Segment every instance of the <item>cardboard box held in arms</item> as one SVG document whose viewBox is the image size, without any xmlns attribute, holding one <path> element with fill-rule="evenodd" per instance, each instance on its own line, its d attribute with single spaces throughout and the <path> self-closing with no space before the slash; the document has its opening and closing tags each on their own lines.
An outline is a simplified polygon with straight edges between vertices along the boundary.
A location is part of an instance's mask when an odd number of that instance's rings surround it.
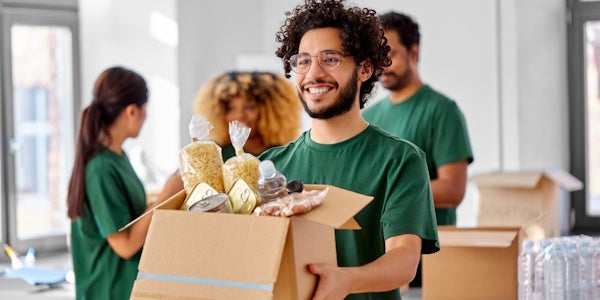
<svg viewBox="0 0 600 300">
<path fill-rule="evenodd" d="M 423 300 L 452 299 L 462 300 L 477 299 L 518 299 L 518 292 L 517 263 L 521 241 L 525 238 L 522 227 L 492 227 L 458 228 L 451 226 L 438 226 L 438 233 L 441 250 L 436 253 L 422 256 L 422 277 Z"/>
<path fill-rule="evenodd" d="M 131 299 L 311 299 L 318 278 L 307 270 L 306 264 L 319 262 L 337 265 L 334 229 L 361 229 L 352 217 L 371 201 L 372 197 L 363 195 L 331 186 L 319 185 L 306 185 L 305 190 L 330 188 L 322 204 L 305 214 L 289 217 L 272 217 L 219 213 L 194 212 L 177 210 L 185 199 L 185 191 L 180 192 L 157 207 L 152 219 L 138 269 L 138 277 L 134 283 Z"/>
<path fill-rule="evenodd" d="M 547 170 L 534 172 L 497 172 L 472 176 L 471 180 L 476 184 L 479 194 L 479 209 L 477 226 L 515 226 L 520 227 L 529 225 L 536 220 L 541 220 L 537 229 L 540 233 L 535 236 L 531 234 L 530 238 L 536 239 L 559 236 L 568 230 L 568 214 L 570 207 L 563 191 L 569 192 L 583 189 L 583 183 L 569 173 L 562 170 Z M 536 231 L 536 226 L 528 226 L 527 230 Z"/>
</svg>

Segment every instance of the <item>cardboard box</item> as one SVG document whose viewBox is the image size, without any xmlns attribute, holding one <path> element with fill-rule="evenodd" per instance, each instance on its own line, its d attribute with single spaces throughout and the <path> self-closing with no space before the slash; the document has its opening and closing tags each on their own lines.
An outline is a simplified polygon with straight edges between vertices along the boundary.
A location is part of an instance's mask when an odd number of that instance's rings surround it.
<svg viewBox="0 0 600 300">
<path fill-rule="evenodd" d="M 518 299 L 518 284 L 517 263 L 519 252 L 519 247 L 524 236 L 521 227 L 493 227 L 459 228 L 452 226 L 438 226 L 438 233 L 441 249 L 436 253 L 422 256 L 422 291 L 424 300 L 433 299 L 458 299 L 462 300 L 475 299 Z"/>
<path fill-rule="evenodd" d="M 360 229 L 353 216 L 371 201 L 372 197 L 363 195 L 331 186 L 315 185 L 305 185 L 306 190 L 330 188 L 322 204 L 306 214 L 289 217 L 271 217 L 233 214 L 193 212 L 177 210 L 185 199 L 185 191 L 180 192 L 158 207 L 153 216 L 139 266 L 138 277 L 134 283 L 131 299 L 310 299 L 318 279 L 305 268 L 308 263 L 322 262 L 337 265 L 334 229 Z"/>
<path fill-rule="evenodd" d="M 472 182 L 476 183 L 479 194 L 479 201 L 478 226 L 520 226 L 525 225 L 532 220 L 543 218 L 541 225 L 544 237 L 551 237 L 560 236 L 563 232 L 567 231 L 569 206 L 564 192 L 580 190 L 583 186 L 582 182 L 567 172 L 560 170 L 551 170 L 536 172 L 501 172 L 482 174 L 471 177 Z"/>
</svg>

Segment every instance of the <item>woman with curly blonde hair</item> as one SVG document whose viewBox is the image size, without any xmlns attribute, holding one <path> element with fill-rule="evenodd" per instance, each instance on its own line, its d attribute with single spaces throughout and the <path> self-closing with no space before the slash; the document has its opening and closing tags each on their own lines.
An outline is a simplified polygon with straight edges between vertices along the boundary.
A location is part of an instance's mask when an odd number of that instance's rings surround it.
<svg viewBox="0 0 600 300">
<path fill-rule="evenodd" d="M 228 131 L 229 122 L 236 120 L 246 125 L 252 129 L 249 137 L 244 147 L 245 152 L 256 155 L 271 147 L 286 144 L 298 137 L 301 126 L 300 115 L 302 107 L 295 88 L 284 76 L 269 72 L 250 72 L 232 71 L 217 75 L 201 87 L 194 102 L 194 112 L 205 117 L 214 127 L 210 132 L 211 138 L 222 147 L 223 161 L 235 155 Z"/>
</svg>

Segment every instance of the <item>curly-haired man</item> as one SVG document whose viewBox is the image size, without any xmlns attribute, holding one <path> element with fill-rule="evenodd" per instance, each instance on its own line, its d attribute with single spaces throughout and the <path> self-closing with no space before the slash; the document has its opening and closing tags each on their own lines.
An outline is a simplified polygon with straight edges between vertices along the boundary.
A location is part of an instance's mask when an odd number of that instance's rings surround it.
<svg viewBox="0 0 600 300">
<path fill-rule="evenodd" d="M 308 270 L 320 278 L 313 299 L 400 299 L 398 288 L 413 279 L 421 255 L 438 251 L 439 247 L 431 189 L 424 153 L 412 143 L 397 138 L 364 120 L 360 112 L 384 68 L 390 65 L 388 55 L 389 48 L 374 10 L 356 7 L 346 7 L 341 0 L 309 0 L 287 13 L 288 17 L 275 38 L 281 45 L 276 53 L 283 61 L 286 74 L 295 73 L 296 88 L 306 111 L 312 117 L 312 128 L 288 145 L 269 149 L 258 158 L 273 160 L 278 169 L 291 178 L 298 178 L 307 183 L 329 184 L 357 192 L 374 196 L 373 201 L 355 216 L 362 230 L 336 230 L 338 266 L 316 263 L 308 265 Z"/>
</svg>

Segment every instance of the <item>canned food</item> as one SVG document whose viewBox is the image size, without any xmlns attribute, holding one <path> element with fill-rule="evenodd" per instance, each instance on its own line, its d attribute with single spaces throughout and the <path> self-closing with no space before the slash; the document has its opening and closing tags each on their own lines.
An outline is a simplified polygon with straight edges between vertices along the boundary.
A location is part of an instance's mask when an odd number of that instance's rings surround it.
<svg viewBox="0 0 600 300">
<path fill-rule="evenodd" d="M 256 194 L 252 188 L 242 179 L 237 179 L 228 194 L 231 200 L 231 205 L 234 213 L 243 214 L 251 214 L 258 202 L 258 198 Z"/>
<path fill-rule="evenodd" d="M 184 202 L 180 208 L 182 210 L 189 210 L 189 208 L 197 202 L 205 198 L 218 194 L 218 192 L 208 184 L 202 182 L 196 185 L 187 196 Z"/>
<path fill-rule="evenodd" d="M 229 198 L 227 194 L 218 194 L 206 197 L 190 206 L 189 211 L 202 212 L 211 212 L 226 213 L 230 213 L 231 211 L 229 204 Z"/>
</svg>

